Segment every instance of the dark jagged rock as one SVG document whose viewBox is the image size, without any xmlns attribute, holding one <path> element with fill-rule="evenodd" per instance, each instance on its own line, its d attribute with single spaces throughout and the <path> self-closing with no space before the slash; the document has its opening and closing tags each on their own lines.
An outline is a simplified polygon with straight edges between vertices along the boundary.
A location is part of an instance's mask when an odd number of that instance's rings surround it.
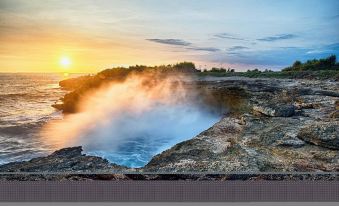
<svg viewBox="0 0 339 206">
<path fill-rule="evenodd" d="M 297 138 L 295 138 L 291 139 L 293 138 L 289 139 L 277 141 L 277 146 L 290 147 L 292 147 L 297 148 L 305 146 L 305 142 Z"/>
<path fill-rule="evenodd" d="M 327 148 L 339 150 L 339 126 L 338 122 L 332 121 L 334 122 L 324 122 L 312 124 L 301 129 L 297 136 L 301 139 L 302 139 L 307 142 Z"/>
<path fill-rule="evenodd" d="M 79 146 L 77 147 L 64 148 L 59 150 L 58 150 L 51 154 L 51 156 L 67 157 L 72 158 L 72 157 L 81 156 L 82 151 L 83 151 L 81 146 Z"/>
<path fill-rule="evenodd" d="M 93 77 L 91 76 L 79 76 L 81 77 L 67 79 L 60 81 L 59 84 L 62 88 L 69 90 L 73 90 L 77 89 L 81 87 L 85 84 L 93 79 Z"/>
<path fill-rule="evenodd" d="M 26 162 L 12 163 L 0 166 L 0 171 L 107 171 L 111 173 L 115 171 L 160 172 L 184 172 L 188 173 L 201 172 L 248 172 L 254 174 L 258 172 L 339 172 L 339 155 L 338 128 L 339 120 L 332 115 L 339 110 L 338 96 L 339 92 L 338 82 L 323 81 L 260 79 L 254 79 L 234 77 L 232 78 L 206 78 L 198 79 L 192 84 L 184 84 L 187 88 L 199 91 L 204 104 L 211 107 L 211 111 L 226 114 L 221 120 L 210 128 L 191 139 L 177 144 L 171 148 L 153 157 L 145 167 L 138 169 L 127 168 L 110 163 L 106 160 L 99 157 L 88 156 L 81 154 L 81 147 L 68 148 L 57 151 L 46 157 L 36 158 Z M 73 176 L 63 176 L 59 178 L 82 180 L 90 179 L 125 180 L 133 179 L 146 180 L 173 179 L 209 180 L 216 179 L 222 180 L 239 179 L 298 179 L 337 179 L 337 176 L 321 176 L 293 175 L 276 176 L 252 175 L 243 176 L 227 175 L 221 177 L 201 175 L 174 176 L 158 175 L 116 175 L 98 176 L 83 175 Z M 55 179 L 55 176 L 35 176 L 39 178 Z M 19 176 L 25 180 L 30 177 Z"/>
<path fill-rule="evenodd" d="M 94 180 L 107 181 L 129 181 L 133 180 L 144 181 L 152 181 L 167 180 L 175 181 L 179 180 L 183 181 L 225 181 L 240 180 L 244 181 L 248 180 L 253 181 L 259 180 L 281 181 L 285 180 L 302 181 L 307 180 L 318 181 L 316 180 L 325 181 L 339 181 L 339 175 L 333 174 L 89 174 L 51 175 L 42 174 L 38 175 L 26 174 L 6 175 L 0 174 L 0 180 L 13 181 L 90 181 Z"/>
<path fill-rule="evenodd" d="M 258 105 L 260 106 L 255 105 L 253 106 L 253 110 L 262 114 L 273 117 L 288 117 L 293 116 L 295 112 L 295 108 L 294 105 L 282 105 L 273 104 L 269 105 Z"/>
<path fill-rule="evenodd" d="M 109 173 L 113 172 L 128 169 L 125 167 L 121 166 L 111 163 L 107 160 L 100 157 L 92 156 L 87 156 L 81 153 L 83 147 L 73 147 L 69 148 L 66 148 L 56 151 L 50 155 L 45 157 L 40 157 L 32 159 L 28 161 L 19 162 L 15 162 L 3 165 L 0 166 L 0 172 L 43 172 L 41 173 L 47 172 L 51 173 L 56 172 L 101 172 L 105 171 Z"/>
</svg>

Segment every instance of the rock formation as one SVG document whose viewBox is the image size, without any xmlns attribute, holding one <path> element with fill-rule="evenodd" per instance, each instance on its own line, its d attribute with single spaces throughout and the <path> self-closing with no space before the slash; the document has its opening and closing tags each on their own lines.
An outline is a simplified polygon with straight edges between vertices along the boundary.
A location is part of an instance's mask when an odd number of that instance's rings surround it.
<svg viewBox="0 0 339 206">
<path fill-rule="evenodd" d="M 196 81 L 195 87 L 203 91 L 200 95 L 213 94 L 213 99 L 203 97 L 216 111 L 224 113 L 224 117 L 210 128 L 189 140 L 176 144 L 171 148 L 153 157 L 151 161 L 141 169 L 126 168 L 109 162 L 99 157 L 82 155 L 80 147 L 62 149 L 46 157 L 35 158 L 29 161 L 11 163 L 0 166 L 0 172 L 82 172 L 105 171 L 112 174 L 117 171 L 130 172 L 193 172 L 230 173 L 243 172 L 251 173 L 266 172 L 339 172 L 339 124 L 338 113 L 339 91 L 338 82 L 327 81 L 260 79 L 254 79 L 234 77 L 230 78 L 203 78 Z M 164 175 L 131 175 L 101 175 L 90 178 L 86 176 L 74 176 L 56 178 L 77 179 L 162 179 L 171 178 Z M 193 175 L 185 179 L 231 179 L 236 177 L 231 175 L 216 176 L 210 175 Z M 238 178 L 253 179 L 270 179 L 274 176 L 251 175 L 243 176 Z M 275 176 L 276 179 L 294 179 L 290 176 Z M 324 179 L 338 178 L 334 175 Z M 1 178 L 9 179 L 8 175 Z M 175 179 L 185 178 L 182 176 Z M 49 178 L 39 176 L 39 178 Z"/>
<path fill-rule="evenodd" d="M 144 167 L 142 171 L 181 172 L 217 172 L 314 172 L 339 172 L 339 152 L 338 148 L 339 134 L 339 122 L 337 117 L 333 117 L 333 113 L 338 111 L 337 105 L 339 94 L 338 82 L 321 81 L 289 80 L 227 78 L 222 81 L 216 81 L 202 82 L 210 88 L 225 90 L 237 88 L 241 91 L 245 91 L 247 95 L 246 104 L 241 106 L 248 109 L 235 113 L 229 112 L 226 116 L 213 126 L 192 139 L 178 144 L 156 156 Z"/>
</svg>

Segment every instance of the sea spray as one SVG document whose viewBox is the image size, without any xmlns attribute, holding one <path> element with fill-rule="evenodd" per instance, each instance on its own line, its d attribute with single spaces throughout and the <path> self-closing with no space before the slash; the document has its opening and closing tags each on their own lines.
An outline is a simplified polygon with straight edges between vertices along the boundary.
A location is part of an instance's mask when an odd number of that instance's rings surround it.
<svg viewBox="0 0 339 206">
<path fill-rule="evenodd" d="M 132 74 L 124 81 L 107 84 L 96 90 L 88 93 L 83 96 L 78 106 L 80 112 L 74 114 L 66 115 L 62 121 L 55 121 L 50 123 L 44 127 L 43 132 L 44 140 L 49 142 L 55 144 L 57 148 L 80 145 L 84 147 L 85 152 L 88 154 L 99 155 L 106 158 L 115 163 L 132 167 L 140 167 L 144 165 L 156 154 L 168 148 L 181 141 L 189 139 L 193 137 L 214 124 L 219 119 L 219 115 L 208 111 L 201 102 L 198 94 L 193 90 L 187 90 L 184 84 L 188 81 L 192 83 L 186 76 L 176 75 L 158 76 L 160 75 L 152 73 L 150 74 Z"/>
</svg>

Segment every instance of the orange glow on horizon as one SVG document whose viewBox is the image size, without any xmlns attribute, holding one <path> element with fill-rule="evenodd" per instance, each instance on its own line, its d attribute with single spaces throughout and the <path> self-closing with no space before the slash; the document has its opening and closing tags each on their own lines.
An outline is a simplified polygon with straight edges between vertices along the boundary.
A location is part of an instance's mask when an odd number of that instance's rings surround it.
<svg viewBox="0 0 339 206">
<path fill-rule="evenodd" d="M 106 39 L 92 37 L 93 34 L 69 30 L 67 34 L 63 34 L 58 28 L 52 28 L 46 27 L 46 30 L 51 29 L 47 32 L 35 33 L 25 30 L 20 33 L 8 35 L 6 34 L 0 36 L 0 40 L 2 44 L 0 47 L 3 52 L 0 52 L 0 72 L 53 72 L 84 73 L 95 73 L 105 69 L 123 65 L 149 65 L 172 64 L 181 61 L 190 60 L 182 57 L 178 54 L 168 53 L 163 45 L 158 45 L 143 39 L 138 39 L 127 37 L 123 38 L 116 36 L 112 36 Z M 159 51 L 155 57 L 154 53 L 154 49 Z"/>
</svg>

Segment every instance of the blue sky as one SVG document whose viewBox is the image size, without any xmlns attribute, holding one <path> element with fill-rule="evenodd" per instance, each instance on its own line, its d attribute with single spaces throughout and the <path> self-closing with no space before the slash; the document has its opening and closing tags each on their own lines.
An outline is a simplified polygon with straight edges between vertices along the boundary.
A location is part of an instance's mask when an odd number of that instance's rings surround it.
<svg viewBox="0 0 339 206">
<path fill-rule="evenodd" d="M 27 43 L 27 49 L 31 51 L 32 43 L 27 38 L 39 37 L 42 43 L 47 38 L 45 48 L 52 39 L 61 39 L 57 45 L 65 45 L 63 50 L 76 56 L 96 55 L 102 51 L 106 54 L 95 58 L 91 67 L 107 67 L 117 65 L 121 65 L 173 63 L 184 60 L 196 62 L 198 67 L 224 66 L 230 66 L 237 69 L 260 68 L 280 69 L 291 64 L 296 60 L 304 60 L 323 57 L 333 54 L 339 55 L 339 0 L 290 0 L 286 1 L 250 0 L 226 1 L 218 0 L 170 0 L 165 1 L 159 0 L 99 1 L 35 1 L 0 0 L 0 40 L 7 44 L 0 46 L 0 62 L 8 67 L 16 65 L 8 62 L 14 57 L 29 60 L 23 53 L 17 54 L 10 49 L 16 45 L 7 39 L 22 40 L 22 49 Z M 36 55 L 31 57 L 38 61 L 40 55 Z"/>
</svg>

